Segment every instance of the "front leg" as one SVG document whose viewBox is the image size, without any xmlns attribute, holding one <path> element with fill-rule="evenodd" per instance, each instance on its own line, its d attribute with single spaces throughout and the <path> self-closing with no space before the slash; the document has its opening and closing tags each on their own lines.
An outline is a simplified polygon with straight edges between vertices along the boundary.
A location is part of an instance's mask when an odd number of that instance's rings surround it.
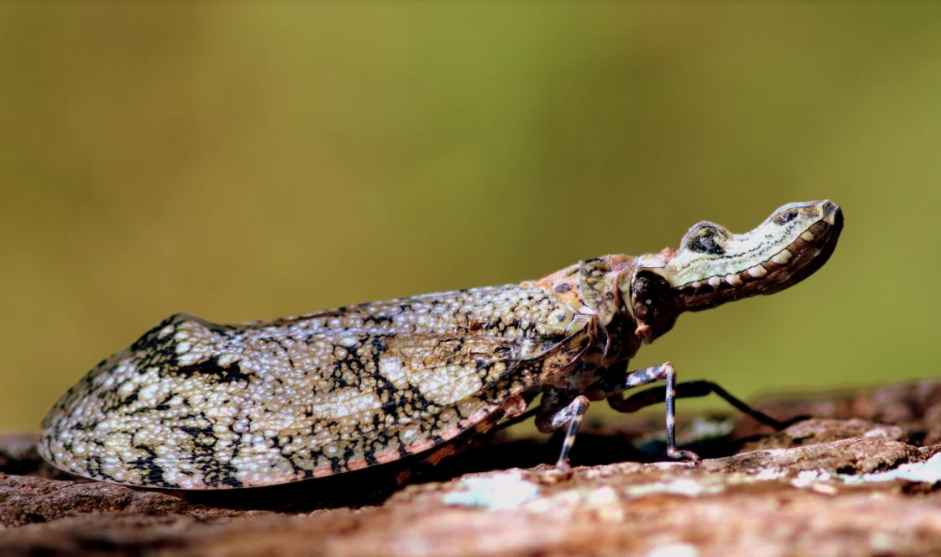
<svg viewBox="0 0 941 557">
<path fill-rule="evenodd" d="M 672 362 L 666 362 L 662 364 L 634 371 L 627 371 L 625 366 L 619 369 L 614 369 L 601 380 L 590 387 L 586 392 L 589 397 L 595 400 L 607 398 L 609 405 L 617 411 L 634 411 L 623 409 L 620 403 L 624 400 L 620 395 L 623 391 L 640 386 L 661 381 L 666 381 L 666 414 L 667 456 L 674 459 L 690 460 L 694 462 L 699 460 L 698 455 L 691 451 L 677 449 L 675 439 L 675 401 L 677 397 L 676 386 L 676 372 Z"/>
<path fill-rule="evenodd" d="M 591 386 L 585 393 L 593 400 L 607 399 L 610 406 L 618 412 L 630 413 L 660 402 L 666 402 L 667 455 L 673 458 L 680 458 L 697 461 L 699 457 L 691 451 L 677 450 L 675 440 L 675 399 L 699 397 L 714 393 L 724 399 L 735 408 L 760 422 L 779 430 L 788 425 L 752 408 L 717 384 L 710 381 L 701 380 L 677 383 L 675 369 L 671 361 L 659 365 L 630 372 L 625 368 L 612 370 L 603 379 Z M 627 397 L 620 396 L 623 391 L 658 381 L 665 381 L 667 386 L 650 389 Z"/>
</svg>

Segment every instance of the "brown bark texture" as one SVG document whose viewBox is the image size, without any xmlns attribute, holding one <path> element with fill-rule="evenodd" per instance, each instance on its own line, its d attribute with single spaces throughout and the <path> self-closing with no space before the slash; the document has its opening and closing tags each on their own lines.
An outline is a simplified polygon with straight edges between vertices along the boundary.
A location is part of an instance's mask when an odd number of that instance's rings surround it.
<svg viewBox="0 0 941 557">
<path fill-rule="evenodd" d="M 70 478 L 39 460 L 34 434 L 0 434 L 0 555 L 307 556 L 517 556 L 610 555 L 668 557 L 941 555 L 941 380 L 928 380 L 849 392 L 772 397 L 759 402 L 760 409 L 792 424 L 778 433 L 743 416 L 707 415 L 682 418 L 681 444 L 705 457 L 700 463 L 665 462 L 661 419 L 646 418 L 586 424 L 573 452 L 574 477 L 560 480 L 552 466 L 561 438 L 517 438 L 502 434 L 475 441 L 462 453 L 433 467 L 409 462 L 326 479 L 274 487 L 213 492 L 162 492 Z"/>
</svg>

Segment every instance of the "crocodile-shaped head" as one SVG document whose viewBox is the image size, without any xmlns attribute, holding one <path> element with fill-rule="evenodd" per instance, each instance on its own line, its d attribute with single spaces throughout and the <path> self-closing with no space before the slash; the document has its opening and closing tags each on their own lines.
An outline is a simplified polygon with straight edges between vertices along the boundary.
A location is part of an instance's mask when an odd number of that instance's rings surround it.
<svg viewBox="0 0 941 557">
<path fill-rule="evenodd" d="M 659 253 L 640 256 L 636 261 L 633 270 L 620 284 L 622 299 L 637 322 L 637 331 L 648 343 L 671 329 L 678 315 L 685 311 L 697 311 L 718 306 L 726 302 L 756 295 L 774 293 L 799 282 L 821 267 L 833 252 L 843 225 L 843 216 L 840 207 L 829 200 L 788 204 L 778 209 L 764 222 L 752 231 L 741 234 L 731 234 L 725 227 L 709 222 L 701 222 L 693 226 L 682 240 L 678 250 L 665 249 Z"/>
</svg>

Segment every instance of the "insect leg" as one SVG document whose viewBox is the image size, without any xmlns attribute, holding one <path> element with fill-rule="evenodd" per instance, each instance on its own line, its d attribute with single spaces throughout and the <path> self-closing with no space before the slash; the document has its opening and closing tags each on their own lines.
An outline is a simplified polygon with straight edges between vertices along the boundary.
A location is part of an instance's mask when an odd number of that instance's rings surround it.
<svg viewBox="0 0 941 557">
<path fill-rule="evenodd" d="M 762 423 L 780 431 L 792 423 L 806 418 L 806 416 L 801 416 L 796 419 L 782 422 L 750 406 L 736 397 L 714 382 L 706 380 L 696 380 L 676 384 L 676 398 L 689 398 L 706 396 L 710 394 L 715 394 L 743 413 Z M 666 398 L 667 389 L 663 387 L 655 387 L 624 398 L 613 397 L 608 399 L 610 405 L 618 411 L 628 413 L 637 411 L 648 406 L 664 402 Z"/>
<path fill-rule="evenodd" d="M 676 386 L 676 370 L 671 362 L 666 362 L 662 364 L 630 372 L 623 370 L 618 370 L 608 374 L 604 378 L 589 389 L 588 393 L 594 398 L 602 396 L 606 397 L 610 406 L 620 412 L 630 412 L 636 410 L 631 406 L 625 406 L 625 402 L 632 399 L 625 399 L 619 394 L 628 389 L 660 381 L 667 381 L 664 390 L 664 398 L 659 401 L 666 403 L 667 456 L 671 458 L 698 461 L 699 456 L 690 451 L 677 449 L 675 439 L 675 401 L 677 397 Z"/>
<path fill-rule="evenodd" d="M 568 461 L 568 456 L 574 443 L 577 432 L 582 419 L 589 406 L 589 401 L 587 397 L 580 395 L 553 416 L 550 423 L 553 429 L 557 429 L 567 424 L 568 426 L 559 457 L 556 463 L 556 467 L 563 476 L 567 477 L 571 475 L 571 466 Z"/>
</svg>

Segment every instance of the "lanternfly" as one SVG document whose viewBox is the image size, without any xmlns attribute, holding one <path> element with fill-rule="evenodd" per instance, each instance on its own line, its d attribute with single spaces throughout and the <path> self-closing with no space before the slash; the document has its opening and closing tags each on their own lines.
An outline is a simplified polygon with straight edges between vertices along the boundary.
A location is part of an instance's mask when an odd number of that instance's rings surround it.
<svg viewBox="0 0 941 557">
<path fill-rule="evenodd" d="M 705 310 L 736 299 L 779 291 L 804 279 L 825 263 L 834 250 L 844 220 L 839 206 L 829 201 L 786 204 L 751 232 L 736 235 L 716 224 L 701 222 L 688 231 L 679 248 L 641 256 L 609 255 L 587 260 L 535 281 L 418 296 L 347 307 L 274 320 L 222 325 L 184 314 L 170 316 L 129 347 L 102 361 L 59 400 L 45 419 L 41 455 L 57 467 L 80 476 L 138 486 L 187 489 L 212 489 L 270 485 L 335 475 L 419 455 L 435 459 L 453 441 L 519 418 L 540 393 L 535 425 L 544 432 L 568 426 L 557 467 L 568 473 L 568 454 L 589 401 L 606 399 L 614 409 L 628 413 L 653 402 L 666 401 L 667 456 L 695 460 L 694 453 L 677 449 L 674 439 L 674 399 L 714 392 L 759 419 L 775 425 L 771 418 L 752 410 L 710 381 L 678 383 L 672 363 L 631 371 L 626 366 L 642 344 L 649 343 L 671 329 L 680 312 Z M 623 397 L 625 390 L 660 381 L 667 383 L 659 396 Z"/>
</svg>

